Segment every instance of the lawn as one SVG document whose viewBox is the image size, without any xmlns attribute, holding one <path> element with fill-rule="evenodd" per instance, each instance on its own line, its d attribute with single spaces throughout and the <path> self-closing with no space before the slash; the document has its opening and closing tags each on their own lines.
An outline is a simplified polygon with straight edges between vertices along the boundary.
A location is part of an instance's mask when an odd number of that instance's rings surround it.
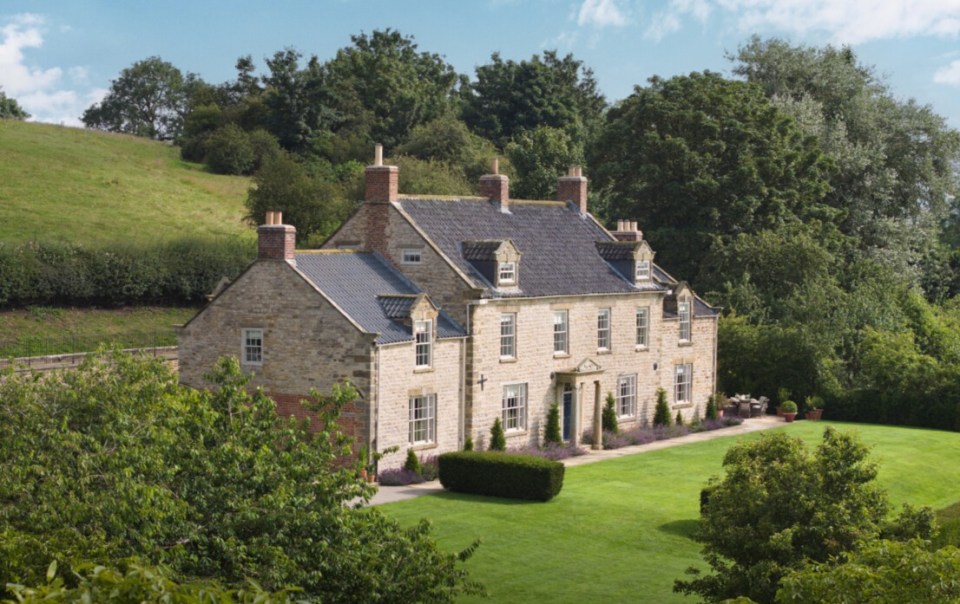
<svg viewBox="0 0 960 604">
<path fill-rule="evenodd" d="M 484 542 L 467 565 L 473 577 L 485 584 L 493 602 L 691 602 L 695 600 L 672 593 L 672 584 L 691 564 L 706 568 L 699 558 L 699 545 L 690 538 L 698 517 L 699 491 L 710 476 L 720 474 L 722 456 L 735 439 L 728 437 L 568 469 L 562 493 L 548 503 L 531 503 L 444 493 L 380 507 L 383 512 L 407 525 L 428 517 L 443 548 L 460 550 L 479 537 Z M 960 434 L 894 427 L 834 424 L 840 429 L 858 431 L 863 441 L 873 447 L 872 458 L 880 464 L 879 482 L 888 490 L 892 503 L 907 502 L 941 508 L 960 500 L 956 487 L 960 482 L 960 466 L 951 461 L 960 458 Z M 783 428 L 815 445 L 827 422 L 798 422 Z M 755 433 L 740 438 L 759 438 Z"/>
<path fill-rule="evenodd" d="M 0 312 L 0 358 L 35 356 L 96 350 L 100 344 L 117 344 L 124 348 L 175 345 L 173 325 L 185 323 L 197 312 L 197 308 L 181 307 L 142 307 L 119 309 L 70 309 L 36 307 L 29 309 Z"/>
</svg>

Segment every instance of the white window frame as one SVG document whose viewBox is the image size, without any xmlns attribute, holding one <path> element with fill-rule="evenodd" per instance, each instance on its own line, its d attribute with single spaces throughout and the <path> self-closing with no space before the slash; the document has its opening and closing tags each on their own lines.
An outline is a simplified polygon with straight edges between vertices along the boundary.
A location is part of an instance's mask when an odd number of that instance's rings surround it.
<svg viewBox="0 0 960 604">
<path fill-rule="evenodd" d="M 611 337 L 612 333 L 612 312 L 610 308 L 598 309 L 597 318 L 597 348 L 601 351 L 609 351 L 612 347 Z"/>
<path fill-rule="evenodd" d="M 691 342 L 691 302 L 688 297 L 678 298 L 679 336 L 679 341 L 684 343 Z"/>
<path fill-rule="evenodd" d="M 517 283 L 517 263 L 512 261 L 504 261 L 499 263 L 498 270 L 498 285 L 512 285 Z"/>
<path fill-rule="evenodd" d="M 264 330 L 261 328 L 243 328 L 241 337 L 242 365 L 260 366 L 263 362 L 263 342 Z"/>
<path fill-rule="evenodd" d="M 636 347 L 639 349 L 645 349 L 649 347 L 650 323 L 650 306 L 636 308 Z"/>
<path fill-rule="evenodd" d="M 418 265 L 422 263 L 422 250 L 418 248 L 403 248 L 401 251 L 401 260 L 402 264 L 413 265 Z"/>
<path fill-rule="evenodd" d="M 418 320 L 414 322 L 415 358 L 415 368 L 428 368 L 432 366 L 432 356 L 433 324 L 433 320 Z"/>
<path fill-rule="evenodd" d="M 617 392 L 617 415 L 624 418 L 636 416 L 637 394 L 637 374 L 623 375 L 618 377 Z"/>
<path fill-rule="evenodd" d="M 436 417 L 437 411 L 436 394 L 427 394 L 409 397 L 409 423 L 408 442 L 412 445 L 431 444 L 436 442 Z"/>
<path fill-rule="evenodd" d="M 562 355 L 569 354 L 569 315 L 567 310 L 558 310 L 553 312 L 553 331 L 554 345 L 553 350 L 555 355 Z"/>
<path fill-rule="evenodd" d="M 502 408 L 502 415 L 501 419 L 503 426 L 505 432 L 518 432 L 526 430 L 527 412 L 527 383 L 515 383 L 503 385 Z"/>
<path fill-rule="evenodd" d="M 651 264 L 650 260 L 637 260 L 635 267 L 635 281 L 647 281 L 651 279 Z"/>
<path fill-rule="evenodd" d="M 500 358 L 505 359 L 515 359 L 517 354 L 517 317 L 516 313 L 501 313 L 500 318 Z"/>
<path fill-rule="evenodd" d="M 693 363 L 675 364 L 674 404 L 688 403 L 692 401 Z"/>
</svg>

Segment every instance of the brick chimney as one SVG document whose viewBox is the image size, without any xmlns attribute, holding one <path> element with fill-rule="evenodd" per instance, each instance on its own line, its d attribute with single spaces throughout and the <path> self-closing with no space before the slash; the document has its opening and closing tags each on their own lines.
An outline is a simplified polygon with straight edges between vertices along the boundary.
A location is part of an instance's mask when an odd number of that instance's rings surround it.
<svg viewBox="0 0 960 604">
<path fill-rule="evenodd" d="M 365 201 L 372 203 L 386 203 L 395 202 L 398 197 L 398 190 L 399 168 L 395 166 L 383 165 L 383 148 L 381 144 L 376 144 L 374 164 L 365 168 Z"/>
<path fill-rule="evenodd" d="M 571 166 L 567 176 L 560 177 L 558 180 L 558 190 L 557 199 L 560 201 L 568 201 L 578 206 L 580 213 L 584 215 L 587 213 L 587 179 L 582 176 L 582 168 L 579 166 Z"/>
<path fill-rule="evenodd" d="M 643 236 L 642 231 L 639 230 L 636 221 L 622 220 L 617 220 L 617 230 L 611 233 L 618 241 L 638 242 L 643 240 Z"/>
<path fill-rule="evenodd" d="M 480 195 L 488 198 L 499 203 L 501 212 L 505 213 L 509 213 L 509 180 L 507 176 L 499 174 L 499 162 L 497 158 L 493 158 L 491 165 L 491 174 L 481 176 L 479 184 Z"/>
<path fill-rule="evenodd" d="M 282 224 L 282 213 L 278 211 L 268 211 L 266 217 L 266 224 L 258 226 L 258 260 L 283 260 L 295 265 L 295 240 L 296 230 L 294 226 Z"/>
</svg>

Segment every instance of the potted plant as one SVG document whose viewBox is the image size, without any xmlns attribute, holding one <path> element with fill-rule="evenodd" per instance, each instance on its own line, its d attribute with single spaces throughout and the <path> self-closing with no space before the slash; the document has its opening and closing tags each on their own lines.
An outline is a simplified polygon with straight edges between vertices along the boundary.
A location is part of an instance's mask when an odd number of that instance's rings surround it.
<svg viewBox="0 0 960 604">
<path fill-rule="evenodd" d="M 809 420 L 821 420 L 823 411 L 822 406 L 823 401 L 822 397 L 816 396 L 808 396 L 806 399 L 807 410 L 804 417 Z"/>
<path fill-rule="evenodd" d="M 786 422 L 790 423 L 794 421 L 796 417 L 797 413 L 797 406 L 795 402 L 790 400 L 786 400 L 781 404 L 780 409 Z"/>
</svg>

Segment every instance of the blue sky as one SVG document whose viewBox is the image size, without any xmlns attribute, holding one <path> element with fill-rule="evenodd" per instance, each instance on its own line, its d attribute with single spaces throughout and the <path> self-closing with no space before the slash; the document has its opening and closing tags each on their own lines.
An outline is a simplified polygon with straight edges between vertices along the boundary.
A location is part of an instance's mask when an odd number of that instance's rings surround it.
<svg viewBox="0 0 960 604">
<path fill-rule="evenodd" d="M 654 74 L 665 77 L 708 69 L 727 74 L 731 64 L 725 57 L 754 34 L 813 45 L 851 45 L 863 63 L 873 65 L 885 76 L 897 96 L 931 106 L 955 128 L 960 128 L 960 0 L 311 0 L 185 0 L 0 0 L 0 86 L 38 120 L 78 126 L 83 109 L 99 100 L 122 69 L 148 56 L 158 56 L 215 84 L 234 78 L 235 59 L 249 53 L 263 70 L 263 58 L 289 46 L 325 61 L 350 42 L 350 35 L 389 27 L 415 37 L 420 49 L 441 54 L 460 72 L 470 75 L 496 51 L 507 59 L 521 60 L 550 49 L 572 54 L 594 70 L 601 90 L 611 102 L 623 98 Z"/>
</svg>

